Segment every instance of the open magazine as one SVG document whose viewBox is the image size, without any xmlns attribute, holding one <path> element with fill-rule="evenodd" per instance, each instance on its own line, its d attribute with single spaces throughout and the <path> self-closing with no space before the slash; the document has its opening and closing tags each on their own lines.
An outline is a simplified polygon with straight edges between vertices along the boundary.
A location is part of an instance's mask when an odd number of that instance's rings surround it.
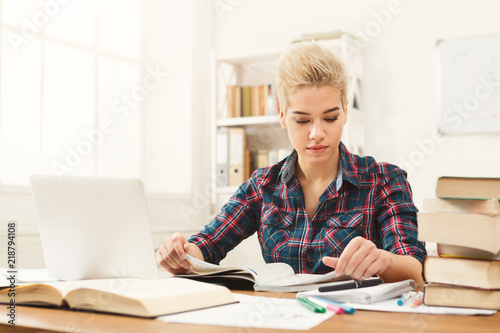
<svg viewBox="0 0 500 333">
<path fill-rule="evenodd" d="M 187 254 L 187 260 L 191 266 L 189 273 L 177 276 L 191 278 L 201 281 L 222 284 L 235 289 L 247 289 L 252 288 L 257 291 L 293 292 L 311 290 L 324 286 L 332 285 L 337 282 L 353 279 L 349 276 L 344 275 L 339 277 L 333 272 L 322 274 L 296 274 L 291 266 L 285 263 L 271 263 L 253 266 L 253 267 L 240 266 L 234 267 L 227 267 L 216 265 L 202 261 Z"/>
</svg>

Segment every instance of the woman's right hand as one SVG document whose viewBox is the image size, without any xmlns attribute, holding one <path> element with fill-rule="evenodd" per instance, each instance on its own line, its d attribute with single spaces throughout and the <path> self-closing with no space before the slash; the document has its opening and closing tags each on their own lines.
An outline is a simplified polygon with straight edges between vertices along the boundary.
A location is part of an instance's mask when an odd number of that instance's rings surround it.
<svg viewBox="0 0 500 333">
<path fill-rule="evenodd" d="M 188 271 L 190 267 L 189 263 L 186 259 L 186 253 L 200 260 L 205 260 L 201 251 L 195 244 L 187 242 L 186 237 L 176 231 L 171 237 L 167 237 L 163 240 L 163 244 L 159 248 L 156 253 L 156 260 L 158 265 L 174 275 L 180 274 L 184 274 Z"/>
</svg>

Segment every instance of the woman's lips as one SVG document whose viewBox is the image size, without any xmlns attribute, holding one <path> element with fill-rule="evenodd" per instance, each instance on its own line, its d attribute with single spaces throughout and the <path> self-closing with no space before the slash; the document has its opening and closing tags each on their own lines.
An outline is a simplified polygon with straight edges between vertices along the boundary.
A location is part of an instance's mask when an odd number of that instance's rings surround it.
<svg viewBox="0 0 500 333">
<path fill-rule="evenodd" d="M 329 146 L 321 145 L 315 145 L 307 147 L 307 151 L 308 150 L 313 153 L 323 153 L 328 147 Z"/>
</svg>

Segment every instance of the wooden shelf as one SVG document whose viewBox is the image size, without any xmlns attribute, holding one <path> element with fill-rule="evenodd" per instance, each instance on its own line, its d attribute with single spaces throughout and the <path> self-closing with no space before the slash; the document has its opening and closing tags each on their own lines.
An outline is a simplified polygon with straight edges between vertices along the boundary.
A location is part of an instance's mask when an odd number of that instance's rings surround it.
<svg viewBox="0 0 500 333">
<path fill-rule="evenodd" d="M 277 60 L 283 51 L 283 49 L 274 49 L 270 50 L 266 50 L 258 52 L 249 53 L 241 54 L 223 54 L 216 57 L 216 61 L 228 63 L 235 65 L 242 65 L 247 64 L 252 62 L 269 61 L 277 61 Z"/>
</svg>

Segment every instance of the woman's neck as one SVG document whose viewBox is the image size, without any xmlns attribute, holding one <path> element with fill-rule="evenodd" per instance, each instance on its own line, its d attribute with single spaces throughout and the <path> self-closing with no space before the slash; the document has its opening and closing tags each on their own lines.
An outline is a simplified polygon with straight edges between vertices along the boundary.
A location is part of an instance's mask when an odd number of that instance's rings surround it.
<svg viewBox="0 0 500 333">
<path fill-rule="evenodd" d="M 296 174 L 300 181 L 305 181 L 308 183 L 328 182 L 329 183 L 333 181 L 337 177 L 339 169 L 338 167 L 339 157 L 338 153 L 331 161 L 320 164 L 308 163 L 299 156 L 297 161 Z"/>
</svg>

